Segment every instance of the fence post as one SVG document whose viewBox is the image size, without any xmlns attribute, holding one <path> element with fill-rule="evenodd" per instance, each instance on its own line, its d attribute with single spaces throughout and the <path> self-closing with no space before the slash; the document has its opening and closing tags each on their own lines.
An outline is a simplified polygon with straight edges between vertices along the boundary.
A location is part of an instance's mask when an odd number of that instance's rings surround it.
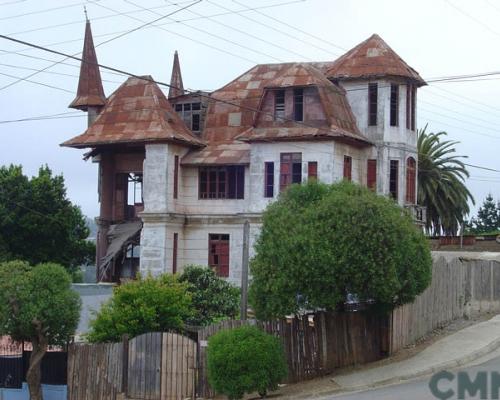
<svg viewBox="0 0 500 400">
<path fill-rule="evenodd" d="M 122 358 L 122 391 L 127 397 L 128 391 L 128 374 L 129 352 L 129 338 L 127 334 L 126 334 L 122 336 L 123 351 Z"/>
</svg>

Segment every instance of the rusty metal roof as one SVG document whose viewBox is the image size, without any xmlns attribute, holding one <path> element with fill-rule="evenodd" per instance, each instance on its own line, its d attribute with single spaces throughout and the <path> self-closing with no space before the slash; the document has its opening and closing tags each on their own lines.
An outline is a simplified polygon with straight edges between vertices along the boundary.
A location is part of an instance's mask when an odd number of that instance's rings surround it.
<svg viewBox="0 0 500 400">
<path fill-rule="evenodd" d="M 338 79 L 372 78 L 388 76 L 396 76 L 410 79 L 419 85 L 426 85 L 425 81 L 421 78 L 419 74 L 397 55 L 381 37 L 375 34 L 352 49 L 336 60 L 326 74 L 327 78 Z"/>
<path fill-rule="evenodd" d="M 171 76 L 170 86 L 168 96 L 169 99 L 175 97 L 180 96 L 184 94 L 184 90 L 182 76 L 181 72 L 179 59 L 177 50 L 175 51 L 174 56 L 173 66 Z"/>
<path fill-rule="evenodd" d="M 64 142 L 62 146 L 80 148 L 93 147 L 101 145 L 123 143 L 167 142 L 171 141 L 193 146 L 203 146 L 204 142 L 192 134 L 178 115 L 172 108 L 164 94 L 150 76 L 140 78 L 132 77 L 127 79 L 109 98 L 106 105 L 95 121 L 83 134 Z"/>
<path fill-rule="evenodd" d="M 250 164 L 250 145 L 246 143 L 236 142 L 232 143 L 211 144 L 200 150 L 194 150 L 190 152 L 182 158 L 181 163 L 183 165 L 225 165 L 246 164 Z"/>
<path fill-rule="evenodd" d="M 86 111 L 89 106 L 97 106 L 97 107 L 105 105 L 106 99 L 103 88 L 92 35 L 90 23 L 87 19 L 85 31 L 84 45 L 82 55 L 82 60 L 80 70 L 79 81 L 76 98 L 70 103 L 69 107 Z"/>
</svg>

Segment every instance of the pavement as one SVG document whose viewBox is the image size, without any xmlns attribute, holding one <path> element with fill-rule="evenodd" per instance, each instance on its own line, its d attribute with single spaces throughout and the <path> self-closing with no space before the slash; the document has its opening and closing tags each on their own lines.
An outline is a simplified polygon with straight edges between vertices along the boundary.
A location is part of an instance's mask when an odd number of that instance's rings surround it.
<svg viewBox="0 0 500 400">
<path fill-rule="evenodd" d="M 486 358 L 500 348 L 500 314 L 490 319 L 460 330 L 435 342 L 416 355 L 405 360 L 350 373 L 322 378 L 331 380 L 331 387 L 325 386 L 318 390 L 313 390 L 306 395 L 303 393 L 285 397 L 319 397 L 341 392 L 348 392 L 368 390 L 387 385 L 392 385 L 430 375 L 441 370 L 452 370 L 472 363 L 477 360 Z"/>
</svg>

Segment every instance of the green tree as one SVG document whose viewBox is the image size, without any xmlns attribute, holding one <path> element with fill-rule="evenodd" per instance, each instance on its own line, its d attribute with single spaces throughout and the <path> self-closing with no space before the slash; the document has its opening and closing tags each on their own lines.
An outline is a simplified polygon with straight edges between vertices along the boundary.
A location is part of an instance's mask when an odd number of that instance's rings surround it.
<svg viewBox="0 0 500 400">
<path fill-rule="evenodd" d="M 476 218 L 472 218 L 469 226 L 469 230 L 474 233 L 481 234 L 493 232 L 498 232 L 500 229 L 500 205 L 494 201 L 492 195 L 488 194 L 482 205 L 479 209 Z"/>
<path fill-rule="evenodd" d="M 455 145 L 460 142 L 441 139 L 447 136 L 446 132 L 426 133 L 427 126 L 418 131 L 418 138 L 417 142 L 418 152 L 418 204 L 425 206 L 427 210 L 427 218 L 426 229 L 428 233 L 435 235 L 445 234 L 450 235 L 455 235 L 470 211 L 469 201 L 474 205 L 474 198 L 464 183 L 469 174 L 463 161 L 467 156 L 456 155 Z"/>
<path fill-rule="evenodd" d="M 223 330 L 210 337 L 207 355 L 208 371 L 208 380 L 217 393 L 226 394 L 230 400 L 242 398 L 244 394 L 256 391 L 264 398 L 268 390 L 276 390 L 279 382 L 286 377 L 287 369 L 283 348 L 279 339 L 253 326 L 243 326 L 230 330 Z"/>
<path fill-rule="evenodd" d="M 22 167 L 12 165 L 8 167 L 0 167 L 0 260 L 5 261 L 19 259 L 24 260 L 33 265 L 44 262 L 54 262 L 60 264 L 73 271 L 80 265 L 93 261 L 95 254 L 95 245 L 86 240 L 89 233 L 84 217 L 79 207 L 73 205 L 67 197 L 63 175 L 54 176 L 49 168 L 45 166 L 40 168 L 37 176 L 29 178 L 23 174 Z"/>
<path fill-rule="evenodd" d="M 185 267 L 179 278 L 180 282 L 188 282 L 188 290 L 191 294 L 195 314 L 187 322 L 190 324 L 204 326 L 228 318 L 233 318 L 239 313 L 240 295 L 240 290 L 216 275 L 214 271 L 207 267 L 195 265 Z"/>
<path fill-rule="evenodd" d="M 28 341 L 32 343 L 33 348 L 27 373 L 27 378 L 31 400 L 42 400 L 40 365 L 49 345 L 62 345 L 66 344 L 75 331 L 79 320 L 80 300 L 78 294 L 71 289 L 71 280 L 69 275 L 62 266 L 50 263 L 38 265 L 34 267 L 23 261 L 0 262 L 0 334 L 11 336 L 14 341 Z"/>
<path fill-rule="evenodd" d="M 354 294 L 361 300 L 371 299 L 380 304 L 391 306 L 410 302 L 429 285 L 431 277 L 431 257 L 429 247 L 423 234 L 415 227 L 411 218 L 405 211 L 391 200 L 359 186 L 348 182 L 331 185 L 309 182 L 303 185 L 293 185 L 281 195 L 277 202 L 271 204 L 264 213 L 262 230 L 255 247 L 255 256 L 251 261 L 252 282 L 250 289 L 250 301 L 258 318 L 265 319 L 293 314 L 302 309 L 335 309 L 346 300 L 347 294 Z"/>
<path fill-rule="evenodd" d="M 91 323 L 91 329 L 86 338 L 91 342 L 109 342 L 118 341 L 126 334 L 132 337 L 149 332 L 175 330 L 182 329 L 185 321 L 193 315 L 191 296 L 187 289 L 188 284 L 179 282 L 175 276 L 169 275 L 163 275 L 156 277 L 148 276 L 144 278 L 140 277 L 115 288 L 111 299 L 103 305 Z"/>
</svg>

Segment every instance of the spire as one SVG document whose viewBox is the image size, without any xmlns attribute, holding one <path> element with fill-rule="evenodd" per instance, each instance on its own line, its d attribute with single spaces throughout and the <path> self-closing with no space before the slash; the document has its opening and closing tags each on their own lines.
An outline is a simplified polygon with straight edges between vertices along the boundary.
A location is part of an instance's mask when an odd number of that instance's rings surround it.
<svg viewBox="0 0 500 400">
<path fill-rule="evenodd" d="M 184 91 L 182 78 L 179 60 L 178 53 L 176 50 L 174 54 L 174 59 L 171 77 L 170 86 L 168 97 L 170 99 L 184 94 Z"/>
<path fill-rule="evenodd" d="M 91 30 L 90 21 L 88 20 L 86 11 L 85 9 L 86 23 L 84 45 L 82 55 L 82 61 L 80 71 L 79 82 L 76 97 L 68 107 L 87 111 L 89 107 L 100 107 L 105 105 L 106 99 L 103 88 Z"/>
</svg>

